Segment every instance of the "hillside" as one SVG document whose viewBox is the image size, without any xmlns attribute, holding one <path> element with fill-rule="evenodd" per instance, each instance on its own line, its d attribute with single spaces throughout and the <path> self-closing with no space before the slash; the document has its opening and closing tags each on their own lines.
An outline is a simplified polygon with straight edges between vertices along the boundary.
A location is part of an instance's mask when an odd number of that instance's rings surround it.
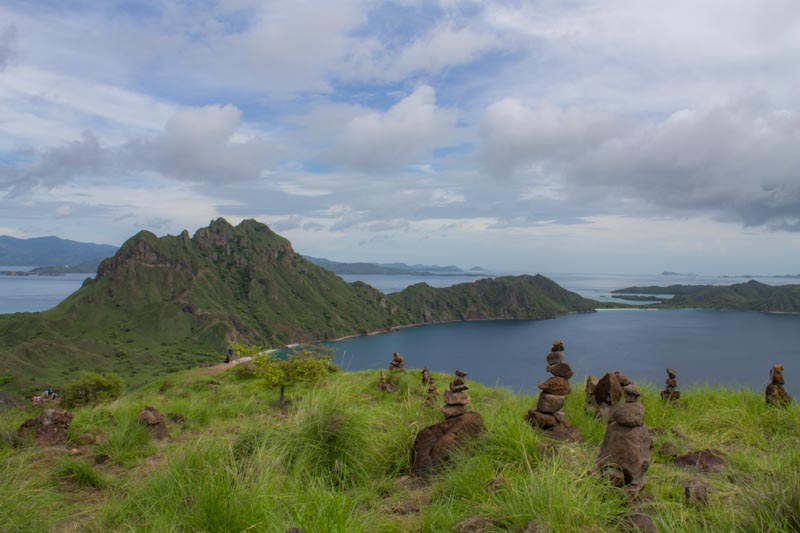
<svg viewBox="0 0 800 533">
<path fill-rule="evenodd" d="M 651 295 L 681 295 L 697 293 L 715 287 L 712 285 L 671 285 L 667 286 L 633 286 L 610 291 L 612 294 Z"/>
<path fill-rule="evenodd" d="M 716 286 L 692 293 L 678 295 L 660 305 L 666 307 L 715 309 L 725 310 L 800 313 L 800 285 L 793 285 L 771 286 L 752 280 L 748 282 L 726 286 Z"/>
<path fill-rule="evenodd" d="M 116 247 L 102 244 L 86 243 L 62 239 L 54 236 L 28 239 L 20 239 L 8 236 L 0 236 L 0 265 L 7 266 L 33 266 L 50 265 L 54 266 L 75 265 L 100 258 L 109 257 L 117 251 Z"/>
<path fill-rule="evenodd" d="M 58 306 L 45 312 L 0 315 L 0 374 L 15 378 L 3 387 L 18 390 L 41 386 L 45 381 L 60 382 L 84 368 L 114 369 L 133 383 L 144 383 L 160 373 L 191 367 L 205 361 L 218 361 L 231 341 L 272 346 L 384 330 L 407 324 L 481 318 L 544 318 L 567 312 L 591 311 L 594 304 L 539 276 L 508 277 L 439 289 L 416 285 L 389 297 L 362 282 L 350 283 L 296 254 L 289 241 L 272 232 L 267 226 L 248 219 L 235 227 L 220 218 L 191 236 L 187 233 L 159 238 L 149 232 L 141 232 L 128 240 L 114 256 L 100 263 L 96 276 Z"/>
<path fill-rule="evenodd" d="M 318 386 L 289 389 L 292 405 L 286 410 L 273 407 L 278 391 L 264 388 L 258 379 L 239 376 L 235 369 L 220 375 L 206 375 L 202 370 L 169 376 L 111 403 L 75 409 L 66 445 L 42 448 L 27 446 L 14 448 L 16 430 L 24 419 L 36 416 L 43 407 L 30 405 L 0 413 L 0 531 L 251 531 L 282 533 L 295 526 L 307 532 L 526 531 L 609 533 L 623 531 L 627 514 L 648 514 L 661 532 L 797 531 L 800 476 L 796 404 L 785 409 L 768 408 L 760 391 L 707 387 L 684 389 L 682 409 L 662 403 L 654 386 L 640 383 L 646 425 L 653 427 L 654 443 L 641 501 L 627 504 L 625 494 L 591 472 L 607 425 L 584 409 L 583 386 L 576 386 L 563 405 L 567 418 L 582 431 L 582 442 L 555 444 L 526 423 L 522 415 L 536 404 L 536 398 L 469 381 L 470 409 L 481 413 L 488 430 L 467 453 L 454 455 L 451 466 L 429 479 L 409 477 L 411 445 L 419 429 L 443 419 L 438 407 L 426 408 L 418 370 L 395 376 L 396 393 L 377 392 L 378 370 L 334 373 Z M 718 450 L 725 462 L 717 472 L 679 466 L 672 456 L 706 448 Z M 135 419 L 145 404 L 172 415 L 167 421 L 169 438 L 157 441 Z M 693 479 L 708 485 L 708 505 L 687 503 L 683 487 Z M 453 375 L 434 373 L 441 390 Z"/>
</svg>

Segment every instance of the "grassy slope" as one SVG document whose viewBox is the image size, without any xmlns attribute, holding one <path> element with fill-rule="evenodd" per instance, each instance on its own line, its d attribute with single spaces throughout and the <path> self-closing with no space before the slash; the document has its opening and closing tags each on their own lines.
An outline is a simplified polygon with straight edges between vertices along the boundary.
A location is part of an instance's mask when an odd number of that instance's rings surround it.
<svg viewBox="0 0 800 533">
<path fill-rule="evenodd" d="M 377 371 L 335 374 L 316 389 L 292 389 L 293 405 L 286 413 L 270 407 L 278 393 L 261 389 L 256 379 L 241 380 L 231 373 L 213 377 L 222 384 L 209 387 L 209 377 L 191 373 L 175 375 L 110 404 L 76 410 L 71 431 L 73 438 L 87 430 L 102 435 L 102 444 L 79 447 L 79 456 L 66 461 L 67 447 L 11 449 L 0 443 L 0 531 L 283 531 L 292 526 L 311 531 L 448 531 L 467 518 L 486 517 L 498 521 L 498 530 L 518 530 L 534 519 L 548 532 L 617 531 L 626 508 L 622 494 L 590 474 L 605 427 L 583 410 L 582 392 L 568 396 L 565 411 L 584 434 L 584 443 L 562 445 L 555 454 L 544 453 L 542 433 L 527 426 L 521 416 L 536 403 L 533 397 L 471 383 L 472 408 L 482 413 L 489 430 L 468 454 L 423 485 L 403 477 L 409 466 L 409 447 L 420 428 L 439 420 L 441 415 L 424 407 L 418 371 L 408 372 L 398 380 L 398 393 L 376 393 Z M 646 485 L 644 507 L 662 531 L 792 531 L 790 520 L 800 520 L 800 435 L 797 406 L 784 410 L 766 408 L 761 393 L 720 388 L 684 389 L 685 408 L 663 406 L 653 386 L 642 387 L 647 424 L 668 429 L 656 441 L 655 451 L 664 440 L 672 439 L 683 451 L 714 446 L 727 454 L 729 465 L 721 474 L 707 474 L 680 469 L 654 451 Z M 144 404 L 186 415 L 186 426 L 170 425 L 172 440 L 154 443 L 133 421 Z M 699 510 L 684 503 L 682 483 L 698 476 L 711 484 L 711 506 Z M 35 415 L 30 408 L 0 414 L 0 436 L 10 434 L 24 418 Z M 97 453 L 109 456 L 107 464 L 92 466 Z M 506 482 L 499 490 L 490 489 L 490 482 L 501 476 Z M 441 389 L 449 376 L 435 374 Z M 669 428 L 685 436 L 674 438 Z"/>
<path fill-rule="evenodd" d="M 187 233 L 159 238 L 149 232 L 141 232 L 127 241 L 116 255 L 100 264 L 97 277 L 49 312 L 0 315 L 0 375 L 12 375 L 16 380 L 3 386 L 6 390 L 31 391 L 62 383 L 83 368 L 118 371 L 129 383 L 142 384 L 165 372 L 193 367 L 210 360 L 218 360 L 230 341 L 277 346 L 292 342 L 323 340 L 421 322 L 449 321 L 464 318 L 543 318 L 566 312 L 591 310 L 594 304 L 539 276 L 508 277 L 440 289 L 419 285 L 389 297 L 362 282 L 351 283 L 295 254 L 289 242 L 262 224 L 246 219 L 235 228 L 220 218 L 190 238 Z"/>
</svg>

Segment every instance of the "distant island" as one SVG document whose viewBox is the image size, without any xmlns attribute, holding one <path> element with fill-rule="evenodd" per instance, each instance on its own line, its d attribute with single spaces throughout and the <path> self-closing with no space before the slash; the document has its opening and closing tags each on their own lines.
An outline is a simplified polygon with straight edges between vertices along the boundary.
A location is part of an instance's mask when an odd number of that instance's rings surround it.
<svg viewBox="0 0 800 533">
<path fill-rule="evenodd" d="M 80 242 L 52 236 L 36 238 L 24 239 L 0 235 L 0 265 L 5 266 L 71 265 L 69 266 L 77 266 L 90 261 L 111 256 L 116 252 L 118 248 L 110 245 Z"/>
<path fill-rule="evenodd" d="M 405 275 L 428 276 L 450 276 L 454 275 L 484 277 L 490 274 L 490 272 L 478 266 L 472 267 L 468 271 L 452 265 L 448 266 L 428 265 L 420 264 L 410 265 L 401 262 L 391 263 L 377 263 L 361 262 L 349 263 L 332 261 L 327 259 L 308 256 L 303 257 L 315 264 L 340 275 Z"/>
<path fill-rule="evenodd" d="M 47 266 L 37 267 L 27 271 L 11 270 L 6 270 L 0 271 L 0 275 L 25 277 L 30 276 L 62 276 L 66 274 L 76 273 L 83 274 L 94 274 L 104 258 L 95 258 L 76 265 L 54 266 Z"/>
<path fill-rule="evenodd" d="M 672 298 L 665 298 L 647 308 L 686 308 L 766 312 L 775 313 L 800 313 L 800 285 L 791 285 L 771 286 L 752 280 L 747 282 L 725 286 L 703 285 L 682 285 L 629 287 L 612 291 L 616 295 L 672 295 Z"/>
</svg>

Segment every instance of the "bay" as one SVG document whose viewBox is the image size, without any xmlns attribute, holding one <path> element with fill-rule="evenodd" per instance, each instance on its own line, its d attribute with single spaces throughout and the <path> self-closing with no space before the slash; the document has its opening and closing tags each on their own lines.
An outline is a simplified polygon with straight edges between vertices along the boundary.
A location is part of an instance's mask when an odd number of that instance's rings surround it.
<svg viewBox="0 0 800 533">
<path fill-rule="evenodd" d="M 33 312 L 47 310 L 57 305 L 80 287 L 89 274 L 66 274 L 62 276 L 18 276 L 0 275 L 0 313 Z M 24 267 L 16 266 L 10 267 L 0 266 L 0 271 L 27 271 L 35 267 Z"/>
<path fill-rule="evenodd" d="M 545 370 L 545 357 L 554 339 L 565 340 L 567 360 L 574 369 L 573 387 L 582 387 L 587 374 L 599 376 L 608 371 L 620 370 L 632 379 L 663 386 L 666 367 L 674 367 L 678 372 L 679 387 L 707 383 L 761 389 L 769 382 L 769 370 L 774 363 L 784 364 L 788 391 L 796 396 L 800 395 L 800 315 L 781 315 L 747 312 L 733 312 L 698 310 L 615 310 L 565 316 L 547 320 L 513 321 L 474 321 L 406 328 L 392 333 L 352 338 L 330 344 L 336 351 L 337 362 L 348 370 L 387 368 L 393 352 L 398 351 L 405 357 L 407 366 L 451 373 L 457 368 L 469 372 L 469 378 L 491 386 L 499 385 L 521 392 L 535 392 L 537 384 L 549 377 Z"/>
</svg>

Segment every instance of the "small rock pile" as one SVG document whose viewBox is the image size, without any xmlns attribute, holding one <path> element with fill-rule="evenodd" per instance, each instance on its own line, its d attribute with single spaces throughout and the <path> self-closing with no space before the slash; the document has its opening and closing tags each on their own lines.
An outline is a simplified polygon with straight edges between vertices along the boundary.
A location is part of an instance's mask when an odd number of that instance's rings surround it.
<svg viewBox="0 0 800 533">
<path fill-rule="evenodd" d="M 449 388 L 444 395 L 445 405 L 441 408 L 446 420 L 452 418 L 462 415 L 467 412 L 467 406 L 470 402 L 469 394 L 465 392 L 469 389 L 465 382 L 466 372 L 456 369 L 455 373 L 457 377 L 450 383 Z"/>
<path fill-rule="evenodd" d="M 786 407 L 792 402 L 792 398 L 784 388 L 785 381 L 783 374 L 783 365 L 777 364 L 772 367 L 770 374 L 770 384 L 767 385 L 765 392 L 767 405 L 772 405 L 780 407 Z"/>
<path fill-rule="evenodd" d="M 425 474 L 450 460 L 453 453 L 466 445 L 477 436 L 485 431 L 485 426 L 481 415 L 474 411 L 467 412 L 467 405 L 471 402 L 467 392 L 468 388 L 465 382 L 466 372 L 456 370 L 456 377 L 450 384 L 449 390 L 445 391 L 445 406 L 441 409 L 445 417 L 444 421 L 427 427 L 420 431 L 415 440 L 412 455 L 412 472 L 416 474 Z M 427 385 L 432 384 L 432 378 Z"/>
<path fill-rule="evenodd" d="M 644 484 L 644 475 L 650 465 L 650 454 L 651 438 L 649 430 L 643 421 L 645 412 L 644 406 L 639 402 L 639 390 L 635 383 L 629 382 L 623 388 L 625 401 L 617 405 L 611 410 L 609 423 L 601 445 L 596 468 L 616 486 L 628 488 L 632 496 L 637 496 Z"/>
<path fill-rule="evenodd" d="M 158 411 L 155 407 L 149 406 L 145 406 L 140 412 L 138 419 L 139 423 L 147 426 L 153 436 L 157 439 L 164 439 L 169 437 L 169 432 L 166 423 L 164 415 Z"/>
<path fill-rule="evenodd" d="M 680 398 L 680 391 L 676 391 L 677 383 L 676 375 L 677 377 L 677 371 L 671 368 L 666 368 L 667 377 L 665 384 L 665 389 L 660 393 L 662 400 L 666 401 L 677 402 Z"/>
<path fill-rule="evenodd" d="M 23 422 L 18 431 L 18 436 L 24 440 L 33 440 L 38 446 L 52 446 L 62 444 L 67 440 L 68 431 L 73 415 L 71 412 L 61 409 L 46 409 L 38 417 L 29 419 Z"/>
<path fill-rule="evenodd" d="M 403 371 L 404 359 L 400 353 L 394 351 L 393 355 L 393 359 L 390 364 L 389 367 L 390 372 L 394 372 Z"/>
<path fill-rule="evenodd" d="M 538 398 L 536 409 L 529 410 L 526 418 L 531 426 L 553 431 L 551 435 L 557 438 L 578 439 L 578 430 L 567 423 L 565 414 L 562 409 L 566 397 L 571 391 L 568 379 L 574 375 L 569 363 L 564 362 L 564 341 L 554 341 L 550 352 L 547 356 L 546 370 L 554 376 L 537 385 L 541 392 Z"/>
<path fill-rule="evenodd" d="M 586 402 L 589 407 L 595 410 L 597 417 L 603 420 L 608 420 L 610 416 L 613 406 L 621 400 L 623 393 L 623 388 L 631 383 L 629 379 L 619 371 L 607 373 L 600 379 L 590 376 L 587 378 L 586 389 Z"/>
<path fill-rule="evenodd" d="M 422 370 L 422 383 L 426 386 L 425 399 L 425 405 L 432 408 L 438 401 L 439 394 L 433 377 L 427 367 Z"/>
<path fill-rule="evenodd" d="M 380 373 L 378 385 L 378 390 L 382 392 L 385 391 L 389 391 L 391 386 L 387 383 L 385 375 L 383 370 L 381 370 Z"/>
</svg>

